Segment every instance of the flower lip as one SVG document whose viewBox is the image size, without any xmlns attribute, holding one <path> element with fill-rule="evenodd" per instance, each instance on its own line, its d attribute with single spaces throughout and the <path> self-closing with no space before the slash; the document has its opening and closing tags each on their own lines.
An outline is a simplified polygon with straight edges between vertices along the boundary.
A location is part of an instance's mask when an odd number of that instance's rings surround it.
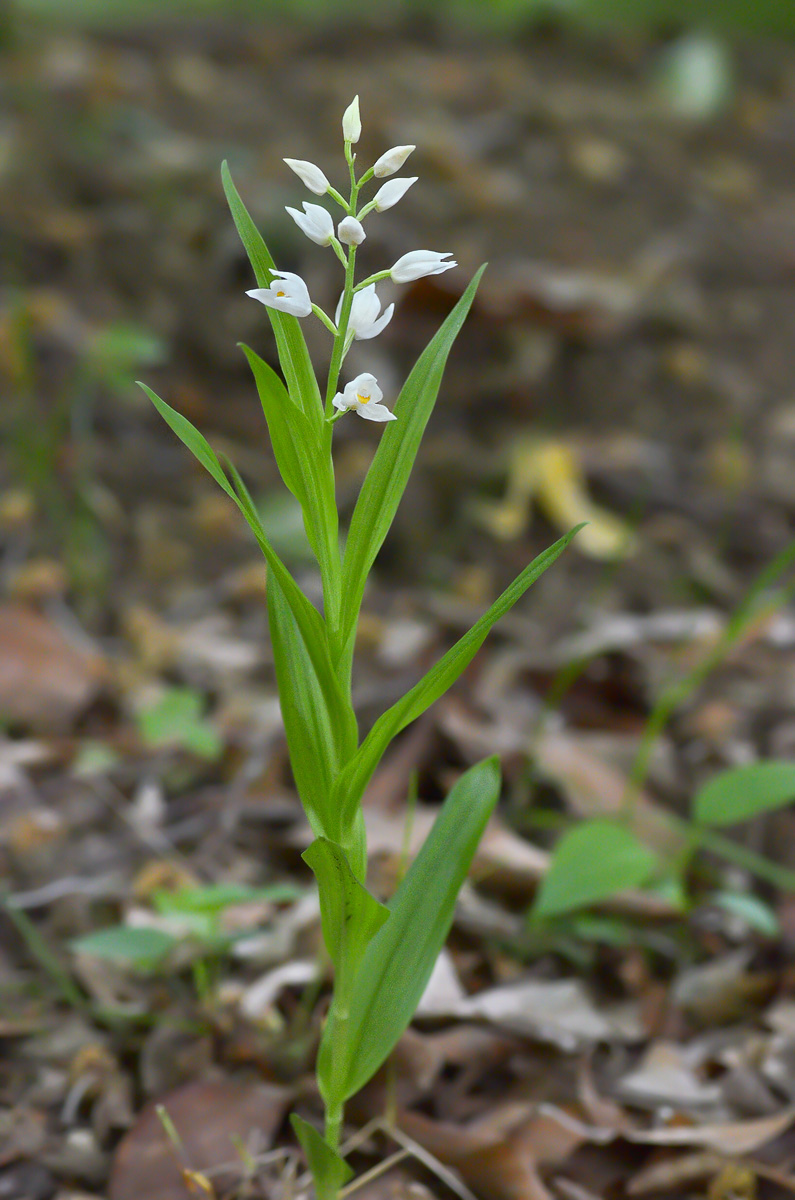
<svg viewBox="0 0 795 1200">
<path fill-rule="evenodd" d="M 452 252 L 441 253 L 428 250 L 415 250 L 405 254 L 395 262 L 390 271 L 391 278 L 397 283 L 408 283 L 426 276 L 439 274 L 458 265 L 456 261 L 443 261 L 449 258 Z"/>
<path fill-rule="evenodd" d="M 274 277 L 269 287 L 248 290 L 246 294 L 270 308 L 298 317 L 308 316 L 312 311 L 312 304 L 306 284 L 296 273 L 274 270 L 270 273 Z"/>
<path fill-rule="evenodd" d="M 365 419 L 381 423 L 397 419 L 381 402 L 383 395 L 375 377 L 370 373 L 365 372 L 358 375 L 346 385 L 342 392 L 335 395 L 333 399 L 333 406 L 341 411 L 354 411 Z"/>
<path fill-rule="evenodd" d="M 415 145 L 406 145 L 392 148 L 379 157 L 373 167 L 373 173 L 376 178 L 381 178 L 391 175 L 402 167 L 409 156 L 416 149 Z"/>
<path fill-rule="evenodd" d="M 283 158 L 284 163 L 298 176 L 308 189 L 318 195 L 323 195 L 328 192 L 330 185 L 328 179 L 318 166 L 308 161 Z"/>
</svg>

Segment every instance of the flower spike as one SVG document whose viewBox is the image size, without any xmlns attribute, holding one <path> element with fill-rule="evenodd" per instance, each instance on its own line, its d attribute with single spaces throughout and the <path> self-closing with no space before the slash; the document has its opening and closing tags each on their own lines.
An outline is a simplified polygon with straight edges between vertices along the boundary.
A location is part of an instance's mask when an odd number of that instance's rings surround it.
<svg viewBox="0 0 795 1200">
<path fill-rule="evenodd" d="M 342 393 L 337 393 L 333 399 L 333 406 L 342 412 L 352 410 L 365 419 L 377 422 L 386 422 L 398 419 L 381 402 L 383 394 L 374 376 L 369 373 L 362 373 L 346 385 Z"/>
<path fill-rule="evenodd" d="M 275 278 L 268 288 L 249 289 L 246 294 L 270 308 L 298 317 L 303 317 L 312 313 L 312 304 L 306 284 L 301 277 L 294 273 L 274 270 L 272 274 Z"/>
</svg>

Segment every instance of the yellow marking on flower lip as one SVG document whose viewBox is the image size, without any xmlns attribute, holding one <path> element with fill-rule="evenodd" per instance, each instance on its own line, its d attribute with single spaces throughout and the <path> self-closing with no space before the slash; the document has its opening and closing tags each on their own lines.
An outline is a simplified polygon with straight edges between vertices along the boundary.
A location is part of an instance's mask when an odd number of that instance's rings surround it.
<svg viewBox="0 0 795 1200">
<path fill-rule="evenodd" d="M 358 393 L 357 393 L 356 397 L 357 401 L 361 404 L 367 404 L 372 399 L 371 395 L 364 396 Z"/>
<path fill-rule="evenodd" d="M 283 297 L 287 294 L 283 291 L 277 291 L 276 294 L 277 297 Z"/>
</svg>

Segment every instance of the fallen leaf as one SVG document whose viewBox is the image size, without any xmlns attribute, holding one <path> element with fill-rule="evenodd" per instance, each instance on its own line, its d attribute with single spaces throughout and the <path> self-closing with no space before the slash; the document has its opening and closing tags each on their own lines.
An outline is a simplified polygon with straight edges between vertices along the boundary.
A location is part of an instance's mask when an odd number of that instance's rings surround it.
<svg viewBox="0 0 795 1200">
<path fill-rule="evenodd" d="M 643 1131 L 628 1132 L 623 1135 L 627 1140 L 642 1144 L 666 1146 L 698 1146 L 714 1150 L 724 1155 L 733 1157 L 749 1154 L 785 1132 L 795 1120 L 795 1107 L 789 1107 L 775 1115 L 742 1122 L 685 1126 L 677 1125 Z"/>
<path fill-rule="evenodd" d="M 194 1173 L 213 1172 L 228 1163 L 230 1168 L 222 1175 L 213 1175 L 214 1183 L 221 1192 L 233 1186 L 243 1173 L 244 1167 L 235 1148 L 235 1140 L 239 1139 L 253 1153 L 261 1153 L 270 1147 L 292 1097 L 291 1089 L 272 1085 L 215 1081 L 190 1083 L 159 1100 L 181 1139 L 181 1151 L 171 1144 L 153 1102 L 146 1106 L 131 1131 L 123 1138 L 115 1153 L 109 1186 L 109 1200 L 189 1200 L 192 1194 L 184 1180 L 183 1167 Z"/>
<path fill-rule="evenodd" d="M 32 729 L 50 732 L 66 729 L 97 695 L 108 676 L 105 660 L 83 637 L 79 639 L 48 618 L 31 609 L 16 605 L 0 606 L 0 717 L 4 722 L 23 725 Z"/>
</svg>

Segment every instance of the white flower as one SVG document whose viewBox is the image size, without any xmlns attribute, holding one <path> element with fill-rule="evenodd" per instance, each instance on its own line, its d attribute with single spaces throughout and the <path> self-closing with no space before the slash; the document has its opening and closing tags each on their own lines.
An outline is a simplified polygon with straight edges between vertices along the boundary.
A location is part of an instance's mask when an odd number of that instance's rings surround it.
<svg viewBox="0 0 795 1200">
<path fill-rule="evenodd" d="M 285 158 L 284 162 L 301 180 L 309 190 L 318 195 L 323 195 L 328 192 L 330 185 L 328 180 L 320 168 L 308 161 Z"/>
<path fill-rule="evenodd" d="M 377 212 L 382 212 L 394 206 L 405 194 L 410 187 L 417 181 L 417 177 L 393 179 L 382 185 L 374 197 L 372 202 Z"/>
<path fill-rule="evenodd" d="M 348 324 L 348 331 L 353 332 L 355 340 L 368 340 L 380 334 L 392 318 L 394 311 L 394 303 L 389 304 L 379 318 L 381 303 L 377 296 L 374 283 L 354 294 Z M 342 307 L 343 296 L 340 296 L 335 315 L 335 322 L 339 324 Z"/>
<path fill-rule="evenodd" d="M 361 123 L 359 107 L 359 98 L 357 94 L 351 103 L 345 111 L 343 115 L 342 122 L 343 136 L 345 141 L 355 143 L 359 140 L 361 133 Z"/>
<path fill-rule="evenodd" d="M 409 156 L 416 147 L 412 145 L 406 145 L 392 148 L 381 156 L 374 165 L 373 172 L 376 178 L 382 178 L 393 174 L 402 167 Z"/>
<path fill-rule="evenodd" d="M 304 214 L 296 209 L 286 206 L 286 210 L 309 239 L 321 246 L 328 246 L 334 235 L 334 224 L 331 216 L 323 207 L 307 202 L 303 202 Z"/>
<path fill-rule="evenodd" d="M 372 374 L 362 373 L 346 385 L 342 393 L 337 393 L 333 400 L 333 406 L 342 411 L 354 411 L 364 418 L 372 421 L 383 422 L 395 420 L 396 416 L 380 403 L 383 394 Z"/>
<path fill-rule="evenodd" d="M 312 313 L 312 305 L 306 283 L 295 273 L 273 270 L 271 274 L 275 277 L 269 288 L 260 288 L 247 291 L 246 294 L 271 308 L 298 317 L 303 317 Z"/>
<path fill-rule="evenodd" d="M 353 216 L 347 216 L 338 224 L 338 236 L 340 241 L 347 245 L 359 246 L 365 239 L 366 235 L 363 225 Z"/>
<path fill-rule="evenodd" d="M 438 274 L 457 266 L 455 261 L 446 262 L 442 260 L 449 257 L 451 252 L 441 253 L 428 250 L 417 250 L 404 254 L 392 267 L 390 272 L 392 280 L 399 283 L 407 283 L 426 276 Z"/>
</svg>

